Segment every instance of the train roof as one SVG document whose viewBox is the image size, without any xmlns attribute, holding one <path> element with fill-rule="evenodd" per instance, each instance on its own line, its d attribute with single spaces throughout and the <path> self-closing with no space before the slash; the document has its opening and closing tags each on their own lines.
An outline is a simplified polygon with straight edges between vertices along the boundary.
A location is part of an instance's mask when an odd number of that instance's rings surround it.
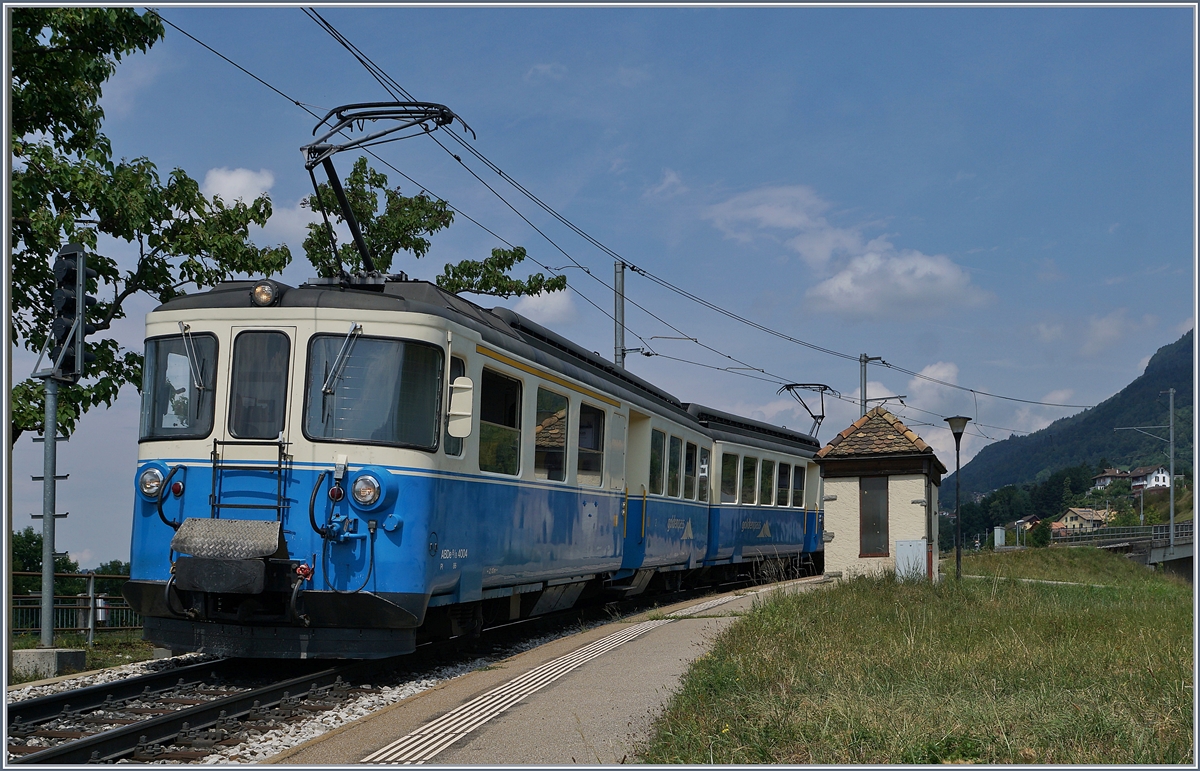
<svg viewBox="0 0 1200 771">
<path fill-rule="evenodd" d="M 276 307 L 291 308 L 317 307 L 422 313 L 441 317 L 476 330 L 487 342 L 600 389 L 612 392 L 644 408 L 667 413 L 676 420 L 691 424 L 721 440 L 753 444 L 778 444 L 810 454 L 820 447 L 815 437 L 695 404 L 685 404 L 671 394 L 560 335 L 507 308 L 496 307 L 489 310 L 426 281 L 392 279 L 380 288 L 366 289 L 308 282 L 295 288 L 272 279 L 280 294 Z M 179 296 L 159 305 L 154 311 L 198 310 L 216 308 L 255 308 L 250 301 L 250 291 L 258 280 L 225 281 L 209 291 Z"/>
</svg>

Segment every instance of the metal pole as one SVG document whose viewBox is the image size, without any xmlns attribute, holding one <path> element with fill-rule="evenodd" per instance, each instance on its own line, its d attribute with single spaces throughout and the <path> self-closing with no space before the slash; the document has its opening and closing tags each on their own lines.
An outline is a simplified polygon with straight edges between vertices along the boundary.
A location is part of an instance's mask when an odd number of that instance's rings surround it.
<svg viewBox="0 0 1200 771">
<path fill-rule="evenodd" d="M 96 616 L 96 609 L 95 576 L 94 571 L 89 571 L 87 586 L 89 606 L 88 621 L 88 632 L 87 643 L 89 647 L 93 647 L 94 643 Z"/>
<path fill-rule="evenodd" d="M 961 581 L 962 574 L 961 569 L 962 545 L 960 500 L 961 479 L 960 450 L 960 442 L 961 434 L 955 434 L 956 446 L 956 505 L 955 510 L 956 526 L 955 542 L 956 564 L 956 580 Z"/>
<path fill-rule="evenodd" d="M 1174 465 L 1174 410 L 1173 406 L 1175 389 L 1171 387 L 1168 391 L 1169 397 L 1169 439 L 1170 449 L 1169 472 L 1169 513 L 1170 527 L 1169 546 L 1173 553 L 1175 545 L 1175 516 Z"/>
<path fill-rule="evenodd" d="M 860 416 L 865 416 L 867 411 L 867 367 L 868 355 L 864 353 L 859 356 L 860 368 Z"/>
<path fill-rule="evenodd" d="M 624 310 L 624 276 L 625 264 L 620 260 L 616 260 L 614 266 L 614 361 L 618 367 L 625 367 L 625 333 Z"/>
<path fill-rule="evenodd" d="M 56 504 L 55 489 L 57 430 L 57 403 L 58 381 L 48 376 L 44 381 L 45 398 L 44 439 L 42 575 L 41 589 L 40 648 L 54 648 L 54 537 Z"/>
</svg>

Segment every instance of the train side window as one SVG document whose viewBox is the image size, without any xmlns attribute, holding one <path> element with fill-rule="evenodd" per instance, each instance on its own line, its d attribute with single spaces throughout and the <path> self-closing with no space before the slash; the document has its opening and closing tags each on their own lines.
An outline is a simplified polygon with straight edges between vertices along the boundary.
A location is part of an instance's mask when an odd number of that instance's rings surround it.
<svg viewBox="0 0 1200 771">
<path fill-rule="evenodd" d="M 760 478 L 759 501 L 760 505 L 767 506 L 772 505 L 774 499 L 773 490 L 775 471 L 775 461 L 763 459 Z"/>
<path fill-rule="evenodd" d="M 587 404 L 581 404 L 580 409 L 578 443 L 577 484 L 591 486 L 601 486 L 603 477 L 605 411 Z"/>
<path fill-rule="evenodd" d="M 776 506 L 788 506 L 792 468 L 790 464 L 784 463 L 780 463 L 778 469 L 777 493 L 776 502 Z"/>
<path fill-rule="evenodd" d="M 444 437 L 444 442 L 445 454 L 449 456 L 460 457 L 463 453 L 464 442 L 462 438 L 451 437 L 447 432 Z M 450 362 L 450 373 L 449 382 L 452 383 L 459 377 L 465 377 L 465 362 L 462 358 L 452 356 Z M 447 404 L 447 410 L 450 406 Z"/>
<path fill-rule="evenodd" d="M 794 469 L 794 480 L 792 498 L 792 507 L 804 508 L 804 490 L 806 466 L 796 465 Z"/>
<path fill-rule="evenodd" d="M 664 475 L 665 433 L 653 429 L 651 439 L 650 472 L 649 476 L 650 482 L 650 488 L 649 492 L 661 495 L 664 491 L 663 485 Z"/>
<path fill-rule="evenodd" d="M 488 369 L 482 371 L 480 394 L 479 470 L 511 475 L 518 475 L 520 468 L 521 440 L 520 420 L 521 382 Z"/>
<path fill-rule="evenodd" d="M 568 421 L 568 397 L 540 388 L 537 391 L 537 404 L 536 423 L 534 429 L 535 451 L 535 478 L 563 482 L 566 478 L 566 444 Z"/>
<path fill-rule="evenodd" d="M 741 496 L 741 503 L 751 505 L 755 503 L 757 487 L 757 458 L 747 456 L 743 458 L 742 473 Z"/>
<path fill-rule="evenodd" d="M 682 441 L 679 437 L 671 436 L 669 447 L 670 451 L 669 456 L 668 479 L 667 483 L 668 491 L 668 495 L 672 497 L 679 497 L 680 493 L 680 480 L 682 445 Z"/>
<path fill-rule="evenodd" d="M 739 455 L 726 453 L 722 457 L 722 471 L 721 480 L 720 503 L 737 503 L 737 481 L 739 462 Z"/>
<path fill-rule="evenodd" d="M 707 502 L 709 498 L 710 452 L 708 448 L 701 447 L 700 452 L 699 481 L 699 495 L 698 497 L 701 502 Z"/>
<path fill-rule="evenodd" d="M 688 442 L 686 446 L 684 458 L 684 486 L 683 497 L 690 500 L 695 500 L 696 496 L 696 474 L 697 446 L 693 443 Z"/>
</svg>

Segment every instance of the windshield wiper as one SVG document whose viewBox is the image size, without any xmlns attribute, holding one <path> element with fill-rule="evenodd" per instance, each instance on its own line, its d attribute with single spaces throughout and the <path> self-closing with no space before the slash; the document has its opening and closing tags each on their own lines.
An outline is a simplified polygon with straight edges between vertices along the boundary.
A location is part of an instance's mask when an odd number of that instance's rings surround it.
<svg viewBox="0 0 1200 771">
<path fill-rule="evenodd" d="M 196 389 L 201 391 L 206 390 L 201 377 L 202 373 L 198 361 L 198 357 L 195 352 L 194 343 L 190 331 L 190 326 L 181 321 L 178 323 L 184 343 L 189 365 L 189 372 L 192 376 L 193 382 Z"/>
<path fill-rule="evenodd" d="M 341 371 L 347 360 L 355 337 L 363 332 L 360 323 L 353 322 L 327 376 L 321 390 L 325 395 L 332 395 L 334 385 L 341 376 Z"/>
</svg>

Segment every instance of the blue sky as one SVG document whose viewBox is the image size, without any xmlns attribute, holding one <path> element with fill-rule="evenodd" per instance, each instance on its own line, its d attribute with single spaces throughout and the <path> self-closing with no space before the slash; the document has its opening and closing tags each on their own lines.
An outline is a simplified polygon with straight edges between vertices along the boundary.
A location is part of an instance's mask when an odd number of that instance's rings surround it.
<svg viewBox="0 0 1200 771">
<path fill-rule="evenodd" d="M 1189 8 L 332 8 L 320 12 L 418 99 L 445 103 L 476 129 L 478 150 L 577 225 L 631 262 L 742 316 L 806 341 L 856 356 L 861 352 L 966 387 L 1037 401 L 1096 405 L 1140 374 L 1149 356 L 1193 326 L 1194 286 L 1193 10 Z M 149 156 L 164 174 L 177 165 L 226 198 L 269 191 L 277 214 L 256 240 L 289 244 L 296 259 L 283 278 L 295 284 L 314 274 L 300 248 L 309 214 L 297 204 L 309 187 L 299 153 L 315 122 L 310 116 L 170 28 L 164 41 L 122 63 L 105 91 L 106 131 L 118 156 Z M 164 16 L 285 92 L 318 108 L 388 98 L 362 67 L 297 8 L 167 8 Z M 137 435 L 137 399 L 131 388 L 112 409 L 89 414 L 60 456 L 59 510 L 73 513 L 61 526 L 59 542 L 86 565 L 127 555 Z M 859 366 L 741 326 L 629 274 L 626 292 L 636 301 L 701 343 L 792 381 L 827 383 L 850 400 L 859 397 Z M 953 441 L 940 416 L 967 413 L 989 427 L 964 437 L 964 462 L 987 443 L 1076 412 L 973 396 L 872 365 L 867 396 L 906 395 L 891 407 L 953 464 Z M 383 158 L 549 267 L 570 262 L 432 142 L 419 138 L 383 147 Z M 770 383 L 657 357 L 634 356 L 628 368 L 680 397 L 808 431 L 811 421 L 801 407 Z M 573 292 L 531 300 L 502 301 L 607 357 L 612 355 L 612 321 Z M 431 280 L 447 262 L 484 256 L 500 242 L 461 217 L 419 262 L 400 255 L 394 267 Z M 611 284 L 613 259 L 566 231 L 476 162 L 472 167 L 576 260 Z M 24 438 L 14 447 L 15 524 L 40 508 L 41 447 Z M 730 361 L 685 340 L 650 340 L 658 353 L 721 367 Z M 858 416 L 857 404 L 828 399 L 820 439 L 827 440 Z M 630 305 L 628 342 L 678 334 Z M 578 269 L 568 268 L 569 284 L 610 312 L 611 292 Z M 141 298 L 115 333 L 137 348 L 150 298 Z M 18 377 L 33 366 L 20 351 L 13 356 Z M 384 169 L 406 195 L 420 189 Z"/>
</svg>

